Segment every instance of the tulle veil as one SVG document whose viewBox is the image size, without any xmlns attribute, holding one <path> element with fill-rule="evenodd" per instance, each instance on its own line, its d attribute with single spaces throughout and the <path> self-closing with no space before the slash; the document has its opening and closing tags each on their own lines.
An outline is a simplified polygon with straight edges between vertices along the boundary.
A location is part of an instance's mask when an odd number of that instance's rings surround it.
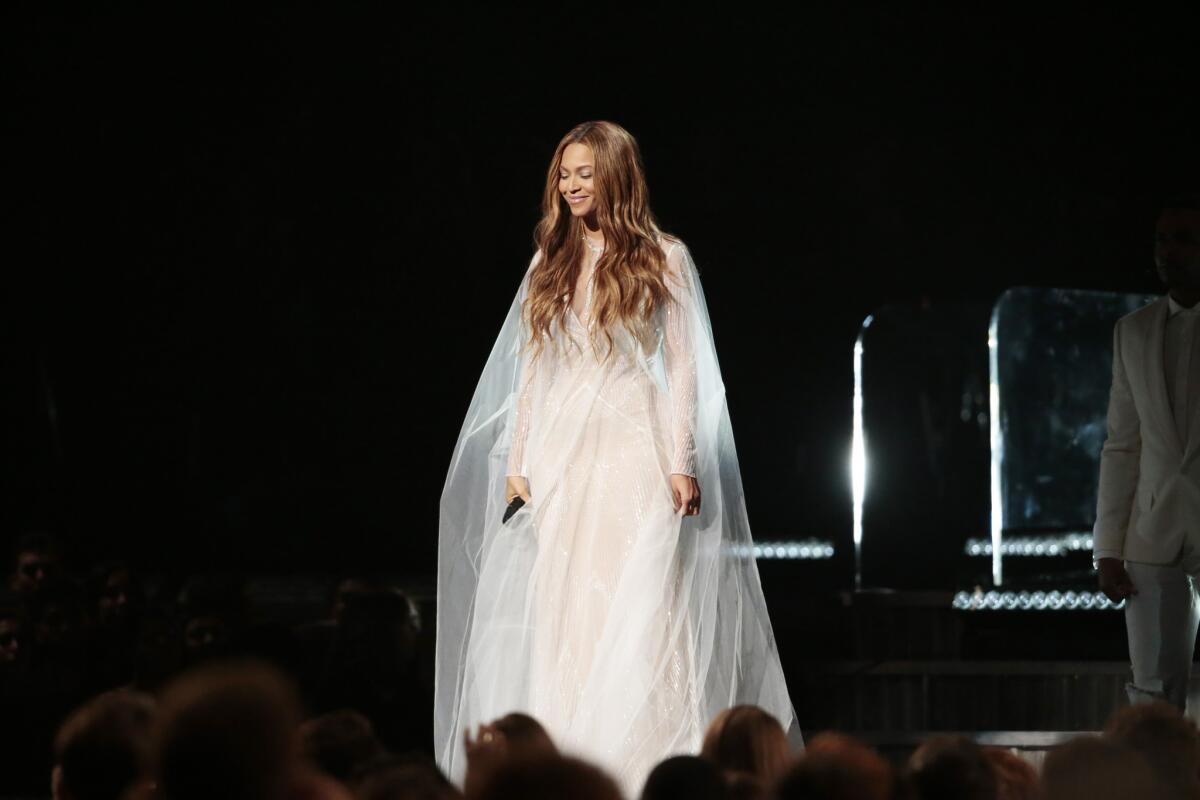
<svg viewBox="0 0 1200 800">
<path fill-rule="evenodd" d="M 524 363 L 521 345 L 530 336 L 521 314 L 536 253 L 517 290 L 483 369 L 454 448 L 440 501 L 436 642 L 434 743 L 437 762 L 459 784 L 465 771 L 463 731 L 512 711 L 528 711 L 530 617 L 535 599 L 528 579 L 538 549 L 530 514 L 520 511 L 503 525 L 505 474 L 513 436 L 517 395 Z M 695 700 L 701 726 L 730 705 L 746 703 L 760 706 L 780 720 L 794 746 L 802 747 L 802 737 L 785 681 L 755 562 L 742 482 L 710 318 L 698 271 L 686 246 L 679 242 L 687 312 L 696 368 L 695 473 L 703 495 L 700 515 L 678 517 L 678 574 L 687 610 L 681 629 L 687 635 L 699 679 Z M 658 358 L 646 361 L 662 391 L 671 392 Z M 610 680 L 631 682 L 620 690 L 637 696 L 636 679 L 615 675 Z M 676 746 L 696 751 L 700 743 L 693 738 Z M 536 505 L 539 486 L 530 485 Z"/>
</svg>

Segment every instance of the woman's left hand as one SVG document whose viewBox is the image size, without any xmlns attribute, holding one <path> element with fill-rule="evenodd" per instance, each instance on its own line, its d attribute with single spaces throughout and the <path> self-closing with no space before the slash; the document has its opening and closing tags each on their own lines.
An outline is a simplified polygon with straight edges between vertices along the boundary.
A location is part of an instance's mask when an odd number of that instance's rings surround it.
<svg viewBox="0 0 1200 800">
<path fill-rule="evenodd" d="M 701 494 L 699 486 L 695 478 L 691 476 L 672 472 L 669 477 L 674 501 L 675 512 L 679 514 L 682 508 L 684 516 L 693 515 L 698 515 L 700 510 Z"/>
</svg>

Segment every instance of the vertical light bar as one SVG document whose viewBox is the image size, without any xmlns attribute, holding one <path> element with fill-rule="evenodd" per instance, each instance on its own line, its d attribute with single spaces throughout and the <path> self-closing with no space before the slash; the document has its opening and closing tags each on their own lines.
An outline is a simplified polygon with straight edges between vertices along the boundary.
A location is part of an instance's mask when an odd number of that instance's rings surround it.
<svg viewBox="0 0 1200 800">
<path fill-rule="evenodd" d="M 855 558 L 855 590 L 862 589 L 862 568 L 861 549 L 863 529 L 863 509 L 866 487 L 867 463 L 863 421 L 862 370 L 863 334 L 873 321 L 873 316 L 868 315 L 864 321 L 854 346 L 853 362 L 854 378 L 853 409 L 853 423 L 850 465 L 853 506 L 853 535 Z"/>
<path fill-rule="evenodd" d="M 989 413 L 990 467 L 990 506 L 992 557 L 992 574 L 994 586 L 1002 586 L 1002 533 L 1004 525 L 1004 515 L 1001 480 L 1004 451 L 1004 444 L 1001 432 L 1001 415 L 997 333 L 1000 301 L 996 302 L 989 325 L 988 335 L 989 369 Z"/>
</svg>

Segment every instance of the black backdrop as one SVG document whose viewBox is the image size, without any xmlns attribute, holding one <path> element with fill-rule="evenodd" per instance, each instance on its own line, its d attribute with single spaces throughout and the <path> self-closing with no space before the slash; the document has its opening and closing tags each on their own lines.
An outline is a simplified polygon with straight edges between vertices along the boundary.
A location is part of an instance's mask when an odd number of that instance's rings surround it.
<svg viewBox="0 0 1200 800">
<path fill-rule="evenodd" d="M 122 550 L 154 564 L 241 564 L 264 569 L 383 568 L 425 576 L 433 572 L 439 490 L 472 389 L 528 260 L 546 163 L 560 135 L 582 119 L 612 118 L 640 138 L 659 220 L 691 245 L 708 292 L 755 536 L 763 540 L 817 535 L 848 543 L 851 347 L 863 317 L 891 298 L 992 298 L 1005 286 L 1025 284 L 1150 290 L 1150 222 L 1157 193 L 1196 185 L 1196 20 L 1082 7 L 1023 16 L 993 12 L 829 9 L 782 18 L 739 6 L 564 6 L 549 16 L 447 3 L 434 10 L 250 7 L 234 14 L 167 4 L 126 12 L 28 2 L 5 7 L 7 250 L 4 491 L 1 536 L 33 526 L 59 529 L 87 558 Z"/>
</svg>

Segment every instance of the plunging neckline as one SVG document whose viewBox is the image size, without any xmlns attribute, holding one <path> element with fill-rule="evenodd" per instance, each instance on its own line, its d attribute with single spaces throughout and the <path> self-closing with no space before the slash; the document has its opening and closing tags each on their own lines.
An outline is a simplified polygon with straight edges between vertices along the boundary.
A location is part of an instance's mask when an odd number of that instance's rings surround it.
<svg viewBox="0 0 1200 800">
<path fill-rule="evenodd" d="M 592 301 L 592 286 L 595 276 L 596 263 L 598 262 L 600 253 L 592 251 L 595 261 L 593 261 L 591 270 L 585 283 L 584 315 L 577 312 L 574 307 L 574 296 L 568 306 L 571 313 L 581 327 L 587 327 L 583 320 L 583 316 L 586 316 L 590 319 L 590 313 Z"/>
<path fill-rule="evenodd" d="M 586 327 L 580 314 L 576 312 L 573 303 L 568 303 L 568 308 L 571 314 L 575 319 L 578 324 L 582 327 Z M 590 304 L 591 299 L 589 290 L 585 305 L 585 314 L 587 309 Z"/>
</svg>

